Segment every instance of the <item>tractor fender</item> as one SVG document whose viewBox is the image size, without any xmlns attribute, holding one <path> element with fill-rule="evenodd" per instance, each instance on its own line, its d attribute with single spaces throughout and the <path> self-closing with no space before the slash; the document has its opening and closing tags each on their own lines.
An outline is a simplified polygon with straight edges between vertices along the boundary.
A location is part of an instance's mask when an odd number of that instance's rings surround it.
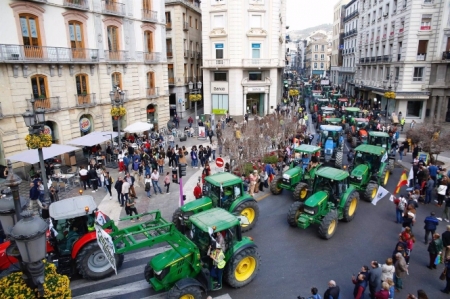
<svg viewBox="0 0 450 299">
<path fill-rule="evenodd" d="M 195 278 L 187 277 L 188 278 L 184 278 L 176 282 L 175 285 L 179 290 L 192 286 L 197 286 L 201 288 L 203 292 L 207 292 L 207 288 Z"/>
<path fill-rule="evenodd" d="M 346 201 L 350 194 L 354 191 L 356 191 L 356 187 L 355 189 L 352 185 L 350 185 L 345 192 L 341 198 L 341 200 L 339 202 L 339 208 L 341 209 L 345 207 Z"/>
<path fill-rule="evenodd" d="M 229 211 L 232 212 L 236 209 L 236 207 L 245 202 L 251 201 L 255 201 L 256 203 L 256 200 L 252 197 L 248 195 L 246 196 L 244 196 L 235 200 L 230 207 Z"/>
<path fill-rule="evenodd" d="M 207 210 L 212 208 L 212 202 L 211 198 L 204 196 L 198 199 L 197 199 L 185 204 L 181 207 L 181 211 L 184 213 L 191 212 L 191 210 L 194 214 L 200 212 L 204 210 Z"/>
<path fill-rule="evenodd" d="M 248 248 L 257 248 L 257 245 L 252 242 L 251 243 L 247 243 L 243 245 L 236 249 L 236 247 L 233 248 L 233 252 L 232 255 L 229 256 L 228 261 L 231 260 L 231 259 L 242 251 Z M 228 263 L 227 264 L 228 266 Z"/>
<path fill-rule="evenodd" d="M 73 245 L 71 255 L 72 259 L 75 259 L 78 253 L 81 249 L 83 247 L 88 243 L 92 241 L 96 240 L 96 232 L 94 231 L 90 232 L 88 232 L 88 233 L 80 237 Z"/>
</svg>

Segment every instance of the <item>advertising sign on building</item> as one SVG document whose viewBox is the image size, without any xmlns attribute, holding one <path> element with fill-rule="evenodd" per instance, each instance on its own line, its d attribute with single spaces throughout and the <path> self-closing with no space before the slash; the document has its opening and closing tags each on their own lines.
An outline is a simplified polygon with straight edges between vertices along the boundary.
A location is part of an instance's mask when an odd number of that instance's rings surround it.
<svg viewBox="0 0 450 299">
<path fill-rule="evenodd" d="M 228 86 L 228 82 L 212 82 L 211 85 L 211 94 L 228 94 L 229 91 Z"/>
<path fill-rule="evenodd" d="M 91 121 L 87 118 L 81 118 L 80 121 L 80 130 L 83 132 L 88 132 L 91 128 Z"/>
<path fill-rule="evenodd" d="M 104 231 L 101 226 L 95 224 L 95 228 L 96 232 L 97 240 L 99 246 L 105 255 L 106 259 L 107 259 L 111 266 L 115 271 L 115 272 L 117 276 L 117 272 L 115 258 L 114 253 L 115 255 L 115 249 L 112 238 L 109 234 Z"/>
<path fill-rule="evenodd" d="M 53 136 L 52 135 L 52 130 L 49 126 L 45 125 L 44 124 L 44 129 L 43 133 L 46 134 Z"/>
</svg>

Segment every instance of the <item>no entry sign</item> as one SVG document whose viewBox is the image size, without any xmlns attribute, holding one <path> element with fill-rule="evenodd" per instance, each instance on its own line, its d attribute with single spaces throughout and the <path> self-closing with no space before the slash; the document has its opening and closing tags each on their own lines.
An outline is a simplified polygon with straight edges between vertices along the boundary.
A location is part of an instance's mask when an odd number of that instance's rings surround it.
<svg viewBox="0 0 450 299">
<path fill-rule="evenodd" d="M 223 158 L 219 157 L 217 158 L 216 158 L 215 162 L 217 167 L 221 168 L 224 167 L 224 162 Z"/>
</svg>

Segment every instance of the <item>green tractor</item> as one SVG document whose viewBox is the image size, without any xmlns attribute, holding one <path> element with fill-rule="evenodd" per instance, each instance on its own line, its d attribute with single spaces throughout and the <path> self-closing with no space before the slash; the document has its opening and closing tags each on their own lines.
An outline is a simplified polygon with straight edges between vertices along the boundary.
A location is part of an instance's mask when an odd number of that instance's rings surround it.
<svg viewBox="0 0 450 299">
<path fill-rule="evenodd" d="M 396 154 L 391 148 L 391 138 L 388 133 L 384 132 L 374 131 L 370 131 L 369 134 L 368 140 L 368 144 L 382 147 L 385 149 L 388 154 L 389 162 L 388 160 L 389 167 L 388 167 L 390 172 L 394 171 Z"/>
<path fill-rule="evenodd" d="M 313 185 L 314 193 L 304 202 L 294 202 L 290 207 L 287 217 L 288 224 L 292 227 L 299 227 L 305 229 L 312 224 L 319 224 L 319 236 L 325 239 L 330 239 L 334 234 L 337 228 L 338 220 L 342 220 L 349 222 L 354 218 L 357 208 L 359 200 L 359 194 L 355 188 L 348 183 L 347 179 L 349 175 L 347 171 L 342 170 L 329 167 L 322 167 L 316 173 Z"/>
<path fill-rule="evenodd" d="M 351 126 L 355 124 L 354 118 L 358 118 L 361 110 L 359 108 L 355 107 L 345 107 L 345 110 L 343 107 L 342 111 L 343 115 L 342 116 L 342 121 L 343 127 L 346 133 L 347 133 L 350 127 Z"/>
<path fill-rule="evenodd" d="M 240 288 L 250 283 L 256 276 L 260 266 L 260 256 L 252 239 L 242 235 L 239 219 L 223 209 L 215 208 L 197 214 L 190 217 L 189 230 L 189 237 L 178 231 L 173 223 L 162 218 L 160 211 L 154 211 L 121 219 L 128 220 L 133 218 L 147 216 L 150 220 L 122 229 L 118 229 L 112 220 L 103 225 L 102 229 L 108 232 L 112 239 L 115 254 L 122 254 L 132 251 L 163 243 L 168 244 L 171 248 L 153 257 L 145 267 L 144 272 L 145 279 L 155 291 L 168 291 L 167 299 L 202 299 L 202 293 L 218 290 L 222 287 L 215 284 L 210 274 L 212 259 L 207 255 L 209 246 L 217 241 L 212 237 L 212 233 L 221 233 L 225 241 L 225 248 L 222 248 L 226 263 L 223 274 L 223 280 L 233 288 Z M 216 282 L 221 285 L 221 281 Z"/>
<path fill-rule="evenodd" d="M 189 222 L 190 216 L 197 213 L 214 208 L 219 207 L 243 218 L 246 218 L 242 225 L 242 232 L 250 231 L 255 225 L 259 216 L 259 208 L 255 199 L 248 194 L 244 194 L 243 182 L 241 178 L 230 173 L 222 172 L 205 177 L 205 183 L 203 189 L 203 197 L 190 202 L 177 209 L 174 213 L 172 219 L 178 229 L 182 229 L 186 222 Z"/>
<path fill-rule="evenodd" d="M 308 170 L 308 165 L 312 157 L 320 154 L 321 148 L 317 146 L 302 144 L 294 150 L 296 157 L 285 172 L 275 177 L 270 186 L 271 194 L 277 195 L 281 194 L 284 188 L 285 189 L 293 192 L 293 196 L 295 200 L 304 201 L 309 194 L 308 185 L 311 185 L 317 170 L 321 165 L 320 164 Z M 301 158 L 304 154 L 308 155 L 308 158 Z"/>
<path fill-rule="evenodd" d="M 364 200 L 371 202 L 375 197 L 378 191 L 378 187 L 387 185 L 390 175 L 388 164 L 388 154 L 384 148 L 377 146 L 364 144 L 359 146 L 355 150 L 355 158 L 350 177 L 350 184 L 360 192 Z"/>
</svg>

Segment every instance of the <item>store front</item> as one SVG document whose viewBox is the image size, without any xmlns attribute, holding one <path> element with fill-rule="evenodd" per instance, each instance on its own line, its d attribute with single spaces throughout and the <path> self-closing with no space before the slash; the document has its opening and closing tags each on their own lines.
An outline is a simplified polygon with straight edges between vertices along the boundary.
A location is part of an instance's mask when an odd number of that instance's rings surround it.
<svg viewBox="0 0 450 299">
<path fill-rule="evenodd" d="M 158 130 L 158 108 L 156 104 L 149 104 L 147 107 L 146 111 L 147 113 L 147 122 L 153 124 L 155 130 Z"/>
<path fill-rule="evenodd" d="M 93 119 L 92 115 L 88 114 L 85 114 L 80 117 L 79 122 L 80 132 L 80 136 L 83 136 L 88 134 L 93 131 Z"/>
<path fill-rule="evenodd" d="M 250 93 L 250 87 L 249 89 L 249 93 L 247 93 L 247 99 L 246 110 L 248 114 L 253 115 L 264 116 L 265 107 L 264 102 L 264 93 Z"/>
<path fill-rule="evenodd" d="M 212 114 L 219 115 L 225 115 L 229 109 L 229 96 L 228 94 L 229 90 L 228 86 L 228 82 L 211 82 L 211 100 Z"/>
<path fill-rule="evenodd" d="M 46 121 L 44 127 L 44 133 L 52 136 L 52 142 L 58 144 L 60 143 L 59 132 L 57 123 L 52 121 Z"/>
</svg>

